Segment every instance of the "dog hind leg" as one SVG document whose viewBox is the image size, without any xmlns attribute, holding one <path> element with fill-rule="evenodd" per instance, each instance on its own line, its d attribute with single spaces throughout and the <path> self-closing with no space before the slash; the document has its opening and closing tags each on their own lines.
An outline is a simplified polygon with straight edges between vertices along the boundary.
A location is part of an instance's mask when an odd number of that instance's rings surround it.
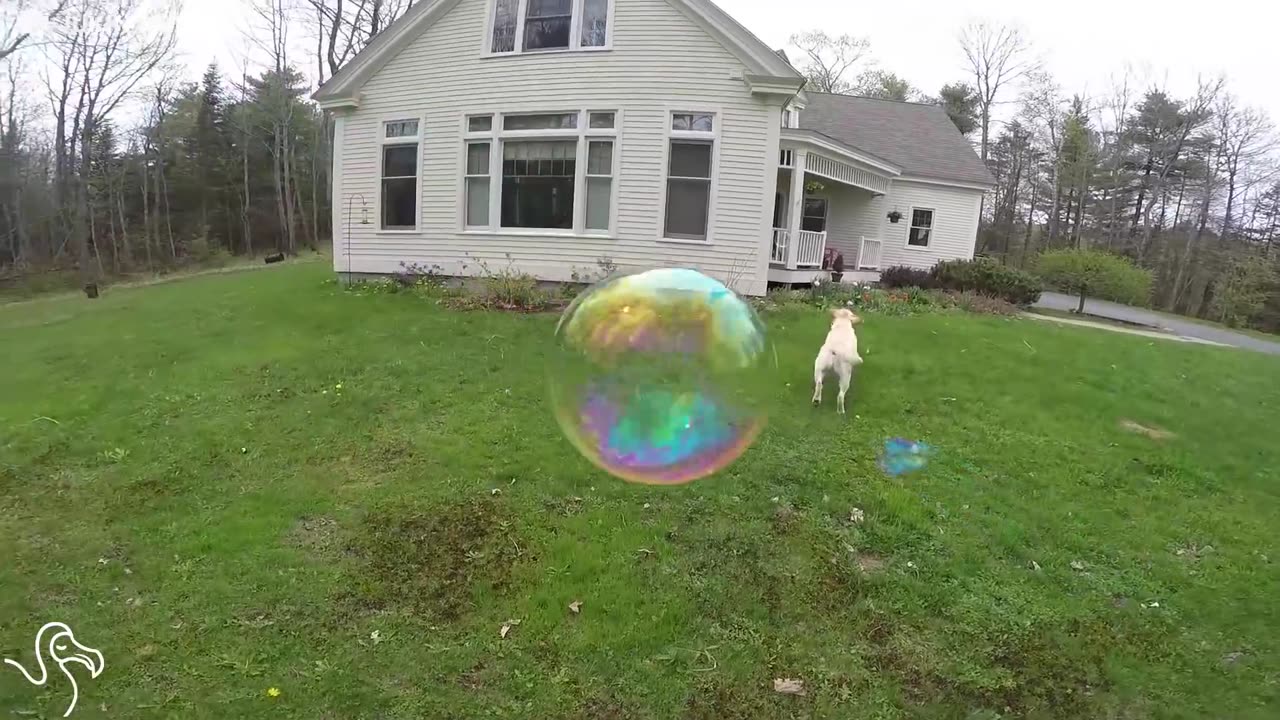
<svg viewBox="0 0 1280 720">
<path fill-rule="evenodd" d="M 848 363 L 841 363 L 838 369 L 839 377 L 839 392 L 837 398 L 837 412 L 840 414 L 845 414 L 845 397 L 850 384 L 853 365 Z"/>
<path fill-rule="evenodd" d="M 821 403 L 823 388 L 823 383 L 825 368 L 824 358 L 820 355 L 815 361 L 814 374 L 814 393 L 812 399 L 813 405 L 818 405 Z"/>
</svg>

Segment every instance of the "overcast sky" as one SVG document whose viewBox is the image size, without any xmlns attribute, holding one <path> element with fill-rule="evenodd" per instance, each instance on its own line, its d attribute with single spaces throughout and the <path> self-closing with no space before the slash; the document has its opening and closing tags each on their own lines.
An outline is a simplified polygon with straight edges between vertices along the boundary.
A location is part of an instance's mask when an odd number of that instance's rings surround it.
<svg viewBox="0 0 1280 720">
<path fill-rule="evenodd" d="M 1127 62 L 1148 82 L 1165 85 L 1177 96 L 1194 90 L 1197 74 L 1226 74 L 1230 89 L 1246 104 L 1259 106 L 1280 123 L 1280 45 L 1275 36 L 1280 27 L 1280 4 L 1270 0 L 1218 0 L 1190 3 L 1173 0 L 1077 0 L 1049 3 L 1038 0 L 890 0 L 883 2 L 853 2 L 842 0 L 716 0 L 720 6 L 773 47 L 783 47 L 792 33 L 814 28 L 866 37 L 871 41 L 871 55 L 879 67 L 897 73 L 928 93 L 935 93 L 943 83 L 966 78 L 957 39 L 960 29 L 970 22 L 986 19 L 1020 26 L 1066 93 L 1083 92 L 1104 96 L 1111 76 L 1122 74 Z M 248 23 L 247 0 L 188 0 L 180 23 L 180 46 L 193 75 L 215 56 L 227 71 L 235 72 L 244 49 L 243 29 Z M 296 28 L 298 38 L 311 29 Z"/>
</svg>

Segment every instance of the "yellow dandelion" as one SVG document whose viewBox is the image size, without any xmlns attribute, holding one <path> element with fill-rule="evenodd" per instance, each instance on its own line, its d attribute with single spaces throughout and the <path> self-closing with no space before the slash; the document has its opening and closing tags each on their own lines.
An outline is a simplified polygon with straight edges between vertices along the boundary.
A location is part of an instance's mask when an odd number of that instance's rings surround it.
<svg viewBox="0 0 1280 720">
<path fill-rule="evenodd" d="M 266 692 L 267 695 L 272 698 L 276 698 L 280 696 L 281 692 L 279 688 L 273 687 L 269 687 Z"/>
</svg>

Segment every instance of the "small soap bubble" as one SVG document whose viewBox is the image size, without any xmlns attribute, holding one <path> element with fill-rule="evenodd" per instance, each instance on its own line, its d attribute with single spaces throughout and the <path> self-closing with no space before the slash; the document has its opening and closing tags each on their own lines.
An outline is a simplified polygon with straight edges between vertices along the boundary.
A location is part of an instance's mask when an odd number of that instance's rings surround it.
<svg viewBox="0 0 1280 720">
<path fill-rule="evenodd" d="M 878 461 L 881 468 L 886 474 L 896 477 L 923 469 L 934 449 L 929 445 L 899 437 L 886 440 Z"/>
</svg>

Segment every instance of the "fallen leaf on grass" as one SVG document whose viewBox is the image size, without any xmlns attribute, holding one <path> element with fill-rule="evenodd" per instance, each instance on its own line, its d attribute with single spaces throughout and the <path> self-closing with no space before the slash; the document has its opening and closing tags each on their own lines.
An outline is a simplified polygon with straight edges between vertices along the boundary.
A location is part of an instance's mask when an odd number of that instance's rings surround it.
<svg viewBox="0 0 1280 720">
<path fill-rule="evenodd" d="M 1030 570 L 1038 572 L 1041 570 L 1041 566 L 1035 560 L 1031 560 L 1029 564 Z"/>
<path fill-rule="evenodd" d="M 1086 567 L 1084 563 L 1078 560 L 1072 560 L 1070 564 L 1071 569 L 1078 571 L 1084 571 Z"/>
<path fill-rule="evenodd" d="M 774 691 L 782 694 L 799 695 L 804 695 L 805 693 L 803 681 L 798 679 L 780 678 L 773 679 L 773 687 Z"/>
<path fill-rule="evenodd" d="M 500 638 L 505 639 L 513 627 L 520 624 L 520 620 L 509 620 L 501 626 L 500 633 Z"/>
<path fill-rule="evenodd" d="M 855 507 L 850 511 L 849 521 L 856 524 L 864 522 L 865 517 L 865 512 L 859 508 Z"/>
<path fill-rule="evenodd" d="M 1147 426 L 1143 425 L 1132 420 L 1124 419 L 1120 421 L 1120 427 L 1127 431 L 1143 435 L 1153 440 L 1165 440 L 1174 437 L 1174 433 L 1160 428 Z"/>
<path fill-rule="evenodd" d="M 575 600 L 574 602 L 570 603 L 568 607 L 571 612 L 575 614 L 579 614 L 583 603 L 581 601 Z"/>
</svg>

